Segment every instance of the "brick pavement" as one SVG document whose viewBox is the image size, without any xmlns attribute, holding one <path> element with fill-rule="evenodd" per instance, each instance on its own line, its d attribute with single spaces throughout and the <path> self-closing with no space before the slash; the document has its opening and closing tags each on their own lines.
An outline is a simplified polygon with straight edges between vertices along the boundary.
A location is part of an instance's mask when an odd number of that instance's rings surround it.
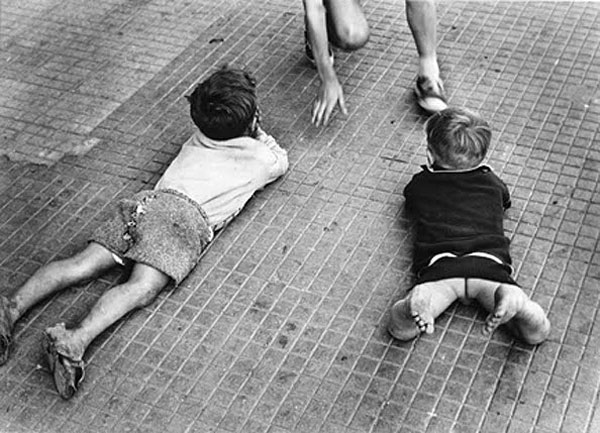
<svg viewBox="0 0 600 433">
<path fill-rule="evenodd" d="M 519 282 L 548 311 L 554 327 L 549 341 L 536 349 L 514 341 L 504 329 L 487 339 L 480 334 L 484 314 L 476 307 L 456 305 L 440 317 L 434 334 L 405 344 L 391 341 L 384 328 L 387 307 L 410 287 L 410 227 L 402 215 L 402 188 L 424 160 L 422 126 L 425 118 L 415 107 L 411 89 L 416 70 L 415 48 L 405 22 L 403 2 L 387 0 L 364 1 L 373 35 L 367 47 L 353 54 L 336 53 L 336 66 L 346 89 L 349 117 L 336 116 L 326 130 L 309 125 L 310 106 L 317 84 L 315 73 L 303 58 L 301 2 L 246 2 L 201 0 L 80 2 L 63 0 L 3 1 L 0 12 L 0 121 L 3 158 L 0 162 L 0 292 L 8 293 L 43 263 L 76 251 L 103 216 L 108 202 L 118 195 L 152 186 L 192 129 L 183 95 L 207 73 L 225 62 L 248 67 L 258 77 L 266 126 L 289 151 L 291 170 L 284 178 L 258 194 L 239 217 L 214 241 L 196 270 L 177 290 L 165 292 L 154 305 L 131 314 L 96 340 L 86 355 L 87 377 L 77 397 L 65 403 L 56 395 L 39 346 L 43 329 L 56 321 L 77 322 L 101 293 L 121 278 L 118 272 L 67 291 L 36 307 L 16 327 L 16 353 L 0 371 L 0 431 L 5 432 L 453 432 L 600 432 L 600 328 L 596 323 L 600 291 L 599 215 L 600 3 L 579 2 L 443 2 L 438 5 L 439 58 L 451 102 L 480 111 L 493 125 L 495 134 L 490 163 L 508 184 L 514 201 L 506 222 Z"/>
</svg>

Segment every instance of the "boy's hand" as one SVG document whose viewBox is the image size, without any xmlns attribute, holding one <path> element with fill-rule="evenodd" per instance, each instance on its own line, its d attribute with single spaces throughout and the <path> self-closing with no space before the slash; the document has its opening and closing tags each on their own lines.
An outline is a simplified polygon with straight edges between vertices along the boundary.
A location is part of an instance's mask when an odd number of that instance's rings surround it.
<svg viewBox="0 0 600 433">
<path fill-rule="evenodd" d="M 343 90 L 337 78 L 333 78 L 322 81 L 315 101 L 313 106 L 312 115 L 312 123 L 317 127 L 328 124 L 331 114 L 337 104 L 344 115 L 347 115 L 347 109 L 345 104 Z"/>
</svg>

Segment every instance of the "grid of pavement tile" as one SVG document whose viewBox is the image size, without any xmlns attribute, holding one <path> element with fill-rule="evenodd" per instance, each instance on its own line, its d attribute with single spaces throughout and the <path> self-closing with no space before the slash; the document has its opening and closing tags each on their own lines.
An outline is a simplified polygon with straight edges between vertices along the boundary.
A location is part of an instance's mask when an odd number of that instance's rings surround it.
<svg viewBox="0 0 600 433">
<path fill-rule="evenodd" d="M 422 132 L 425 117 L 415 106 L 412 88 L 416 72 L 416 53 L 400 0 L 363 1 L 372 32 L 368 46 L 354 53 L 336 52 L 336 68 L 347 95 L 349 116 L 336 115 L 327 129 L 310 126 L 310 107 L 319 80 L 303 56 L 303 22 L 301 1 L 127 0 L 84 2 L 76 0 L 4 0 L 0 7 L 0 292 L 9 293 L 42 264 L 80 249 L 113 198 L 153 186 L 192 129 L 184 96 L 202 78 L 224 63 L 246 67 L 258 78 L 265 126 L 289 152 L 290 171 L 280 180 L 257 194 L 238 218 L 219 234 L 193 273 L 176 289 L 166 290 L 153 305 L 133 313 L 97 338 L 86 355 L 87 376 L 77 396 L 63 402 L 54 390 L 40 347 L 43 328 L 59 321 L 78 322 L 103 291 L 124 277 L 116 270 L 98 280 L 66 290 L 34 308 L 16 326 L 16 351 L 0 372 L 0 432 L 352 432 L 586 432 L 600 432 L 600 316 L 600 189 L 600 2 L 438 2 L 439 59 L 451 104 L 475 109 L 491 121 L 495 134 L 489 162 L 510 187 L 514 202 L 505 219 L 520 284 L 547 310 L 554 327 L 549 341 L 536 348 L 516 342 L 504 329 L 485 339 L 480 332 L 484 315 L 476 306 L 454 305 L 437 320 L 435 333 L 405 344 L 393 341 L 385 331 L 387 309 L 411 287 L 410 224 L 403 216 L 402 188 L 425 160 Z"/>
</svg>

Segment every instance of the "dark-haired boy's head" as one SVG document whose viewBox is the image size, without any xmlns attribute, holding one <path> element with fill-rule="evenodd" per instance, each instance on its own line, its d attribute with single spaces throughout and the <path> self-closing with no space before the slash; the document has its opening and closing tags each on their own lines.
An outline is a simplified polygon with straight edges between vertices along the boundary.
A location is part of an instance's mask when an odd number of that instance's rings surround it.
<svg viewBox="0 0 600 433">
<path fill-rule="evenodd" d="M 488 123 L 478 115 L 462 108 L 448 108 L 431 116 L 425 124 L 425 130 L 427 137 L 428 149 L 432 156 L 435 164 L 443 168 L 452 169 L 466 169 L 475 167 L 483 161 L 487 153 L 491 140 L 491 129 Z"/>
<path fill-rule="evenodd" d="M 224 67 L 213 74 L 197 86 L 189 97 L 191 118 L 203 134 L 212 139 L 219 140 L 225 140 L 251 134 L 257 112 L 256 84 L 253 78 L 247 73 L 242 70 Z"/>
</svg>

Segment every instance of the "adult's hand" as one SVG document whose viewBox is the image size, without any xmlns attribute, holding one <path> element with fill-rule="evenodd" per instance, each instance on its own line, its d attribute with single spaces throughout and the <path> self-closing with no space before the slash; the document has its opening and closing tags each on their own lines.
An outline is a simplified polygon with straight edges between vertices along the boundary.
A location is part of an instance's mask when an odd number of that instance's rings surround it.
<svg viewBox="0 0 600 433">
<path fill-rule="evenodd" d="M 337 104 L 341 111 L 344 115 L 347 115 L 347 110 L 344 99 L 343 89 L 336 77 L 332 77 L 322 81 L 312 109 L 312 123 L 316 126 L 327 125 L 331 115 Z"/>
</svg>

